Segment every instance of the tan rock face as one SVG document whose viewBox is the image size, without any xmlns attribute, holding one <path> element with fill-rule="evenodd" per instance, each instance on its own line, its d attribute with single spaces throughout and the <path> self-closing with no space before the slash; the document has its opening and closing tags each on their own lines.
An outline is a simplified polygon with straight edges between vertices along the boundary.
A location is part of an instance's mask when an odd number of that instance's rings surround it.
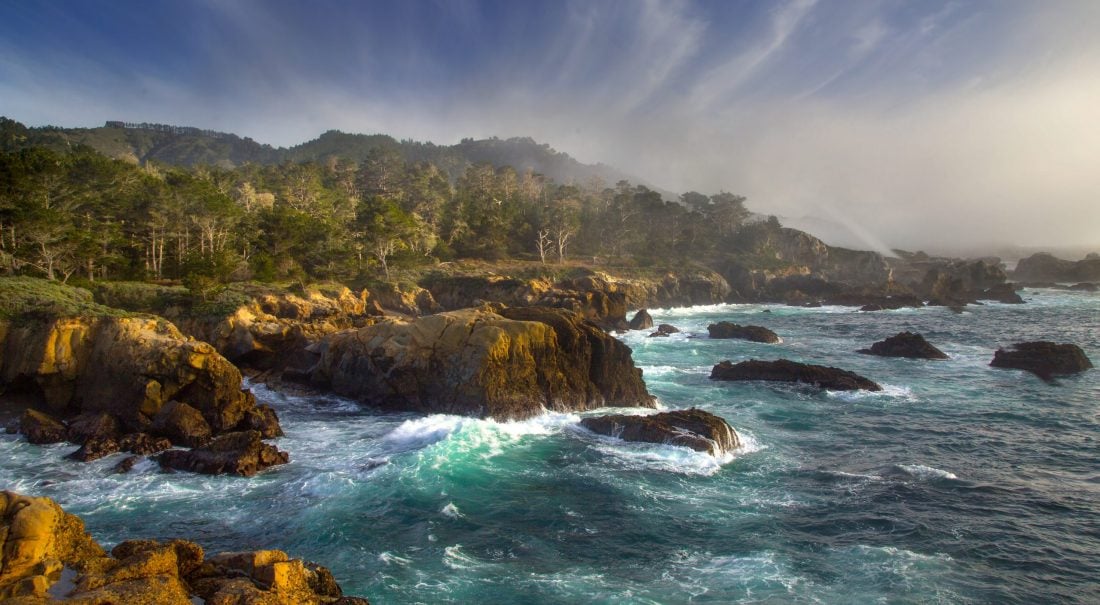
<svg viewBox="0 0 1100 605">
<path fill-rule="evenodd" d="M 34 498 L 10 492 L 0 492 L 0 601 L 34 605 L 62 602 L 83 605 L 125 604 L 130 605 L 190 605 L 195 596 L 210 604 L 328 605 L 336 602 L 366 604 L 367 600 L 343 596 L 331 573 L 324 567 L 288 557 L 286 553 L 276 550 L 220 554 L 205 560 L 202 547 L 181 539 L 163 543 L 151 540 L 131 540 L 120 543 L 108 555 L 84 531 L 83 522 L 48 498 Z M 72 573 L 72 588 L 67 595 L 49 595 L 49 591 L 59 580 L 64 569 Z"/>
<path fill-rule="evenodd" d="M 567 311 L 542 308 L 506 309 L 507 317 L 483 310 L 471 309 L 442 313 L 410 321 L 387 319 L 359 330 L 336 334 L 323 342 L 321 359 L 313 371 L 313 380 L 340 393 L 383 408 L 509 419 L 527 418 L 546 409 L 579 410 L 608 404 L 653 406 L 638 369 L 634 367 L 628 347 Z"/>
<path fill-rule="evenodd" d="M 176 400 L 199 412 L 214 434 L 234 430 L 256 407 L 253 395 L 243 390 L 241 373 L 209 344 L 185 337 L 170 323 L 155 319 L 102 317 L 68 319 L 8 326 L 2 346 L 4 354 L 0 359 L 0 385 L 33 383 L 39 388 L 44 404 L 58 416 L 99 412 L 109 414 L 122 424 L 125 432 L 146 430 L 166 402 Z"/>
</svg>

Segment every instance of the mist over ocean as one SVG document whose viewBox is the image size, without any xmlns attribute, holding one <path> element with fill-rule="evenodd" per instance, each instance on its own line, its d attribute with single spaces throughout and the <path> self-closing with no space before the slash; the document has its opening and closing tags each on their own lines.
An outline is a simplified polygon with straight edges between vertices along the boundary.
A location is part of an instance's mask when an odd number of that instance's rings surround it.
<svg viewBox="0 0 1100 605">
<path fill-rule="evenodd" d="M 149 461 L 122 476 L 111 472 L 119 454 L 86 465 L 62 459 L 75 445 L 33 446 L 16 435 L 0 435 L 0 472 L 8 488 L 53 498 L 86 521 L 88 530 L 107 546 L 129 537 L 190 537 L 210 551 L 276 548 L 328 565 L 347 593 L 367 595 L 376 603 L 1095 603 L 1100 593 L 1100 370 L 1047 383 L 1025 372 L 988 367 L 996 347 L 1039 339 L 1078 343 L 1093 360 L 1100 359 L 1100 294 L 1028 288 L 1021 293 L 1028 304 L 970 306 L 962 314 L 935 307 L 868 313 L 840 307 L 803 308 L 751 304 L 651 310 L 655 321 L 676 324 L 684 333 L 657 339 L 638 331 L 624 335 L 651 391 L 669 410 L 694 406 L 722 415 L 738 430 L 746 446 L 723 460 L 672 446 L 627 443 L 593 434 L 578 426 L 579 415 L 550 413 L 525 422 L 504 423 L 440 415 L 381 414 L 337 397 L 300 397 L 251 384 L 259 400 L 276 407 L 287 435 L 277 445 L 291 452 L 292 462 L 250 479 L 162 473 Z M 843 367 L 882 383 L 882 393 L 835 393 L 794 386 L 709 381 L 710 367 L 722 359 L 783 358 Z M 944 362 L 862 356 L 854 351 L 905 329 L 919 332 L 951 357 Z M 768 326 L 784 340 L 776 345 L 706 338 L 706 325 L 719 320 Z"/>
</svg>

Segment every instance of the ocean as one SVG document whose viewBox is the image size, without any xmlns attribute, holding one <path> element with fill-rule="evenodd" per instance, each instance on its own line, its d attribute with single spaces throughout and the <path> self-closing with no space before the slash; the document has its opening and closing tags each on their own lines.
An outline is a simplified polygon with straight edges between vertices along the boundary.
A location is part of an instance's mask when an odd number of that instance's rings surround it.
<svg viewBox="0 0 1100 605">
<path fill-rule="evenodd" d="M 63 460 L 73 445 L 34 446 L 15 435 L 0 435 L 0 488 L 53 498 L 84 519 L 94 538 L 107 545 L 137 537 L 193 539 L 210 551 L 276 548 L 330 567 L 347 593 L 367 596 L 374 603 L 990 603 L 1100 603 L 1100 368 L 1048 384 L 1025 372 L 988 367 L 996 348 L 1020 341 L 1048 340 L 1077 343 L 1100 366 L 1100 294 L 1030 288 L 1022 293 L 1027 304 L 970 306 L 960 315 L 942 307 L 866 313 L 843 307 L 800 308 L 749 304 L 650 310 L 656 323 L 671 323 L 684 331 L 669 338 L 646 338 L 647 331 L 624 334 L 651 392 L 667 410 L 698 406 L 730 421 L 745 445 L 722 459 L 672 446 L 626 443 L 581 429 L 578 414 L 550 413 L 528 421 L 504 423 L 442 415 L 381 414 L 339 397 L 302 397 L 251 384 L 259 400 L 276 408 L 287 436 L 276 441 L 292 462 L 250 479 L 162 473 L 148 460 L 123 476 L 111 472 L 121 455 L 86 464 Z M 708 372 L 717 361 L 782 358 L 850 369 L 884 385 L 883 392 L 834 393 L 801 386 L 710 381 Z M 879 358 L 854 352 L 903 330 L 917 331 L 951 357 L 943 361 Z M 706 325 L 721 320 L 769 327 L 783 338 L 779 345 L 707 339 Z"/>
</svg>

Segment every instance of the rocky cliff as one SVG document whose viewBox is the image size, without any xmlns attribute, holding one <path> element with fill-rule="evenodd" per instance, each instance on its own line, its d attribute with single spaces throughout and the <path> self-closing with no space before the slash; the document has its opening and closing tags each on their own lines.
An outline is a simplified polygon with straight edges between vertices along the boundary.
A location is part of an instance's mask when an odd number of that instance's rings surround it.
<svg viewBox="0 0 1100 605">
<path fill-rule="evenodd" d="M 1076 261 L 1070 261 L 1058 258 L 1048 253 L 1038 253 L 1019 261 L 1013 273 L 1013 278 L 1018 281 L 1041 282 L 1100 282 L 1100 255 L 1094 253 L 1082 260 Z"/>
<path fill-rule="evenodd" d="M 653 399 L 647 392 L 639 370 L 633 366 L 629 348 L 578 316 L 565 310 L 532 307 L 500 310 L 474 309 L 441 313 L 413 320 L 386 318 L 373 325 L 329 336 L 319 343 L 320 359 L 311 374 L 313 383 L 382 408 L 433 413 L 449 413 L 506 420 L 530 417 L 546 410 L 580 410 L 609 405 L 653 407 Z"/>
</svg>

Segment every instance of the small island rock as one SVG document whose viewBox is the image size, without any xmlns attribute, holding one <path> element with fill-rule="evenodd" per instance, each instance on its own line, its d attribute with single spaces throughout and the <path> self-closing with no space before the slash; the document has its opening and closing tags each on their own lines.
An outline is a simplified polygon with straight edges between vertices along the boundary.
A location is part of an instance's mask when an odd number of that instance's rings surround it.
<svg viewBox="0 0 1100 605">
<path fill-rule="evenodd" d="M 652 318 L 646 309 L 640 309 L 629 322 L 629 329 L 634 330 L 642 330 L 652 328 L 654 324 Z"/>
<path fill-rule="evenodd" d="M 926 341 L 922 335 L 906 331 L 873 344 L 869 349 L 862 349 L 857 352 L 861 353 L 886 357 L 900 357 L 922 359 L 948 359 L 947 355 Z"/>
<path fill-rule="evenodd" d="M 1080 347 L 1071 343 L 1062 344 L 1046 341 L 1016 343 L 1011 350 L 1001 349 L 996 351 L 990 365 L 994 367 L 1020 369 L 1032 372 L 1041 378 L 1048 381 L 1054 377 L 1074 374 L 1090 369 L 1093 365 Z"/>
<path fill-rule="evenodd" d="M 715 380 L 740 381 L 766 381 L 793 382 L 809 384 L 822 388 L 836 390 L 857 390 L 882 391 L 881 385 L 852 372 L 833 367 L 800 363 L 784 359 L 773 361 L 750 360 L 734 364 L 728 360 L 721 362 L 713 367 L 710 379 Z"/>
<path fill-rule="evenodd" d="M 744 326 L 726 321 L 722 321 L 715 324 L 710 324 L 708 327 L 709 337 L 715 339 L 739 339 L 748 340 L 754 342 L 774 344 L 780 342 L 778 335 L 766 328 L 758 326 Z"/>
<path fill-rule="evenodd" d="M 660 324 L 655 332 L 649 334 L 649 337 L 667 337 L 674 333 L 678 333 L 681 331 L 673 325 L 669 324 Z"/>
<path fill-rule="evenodd" d="M 722 418 L 702 410 L 693 408 L 649 415 L 612 415 L 588 417 L 581 420 L 581 425 L 594 432 L 630 441 L 661 443 L 686 447 L 713 455 L 719 455 L 740 447 L 740 440 L 735 430 Z"/>
</svg>

